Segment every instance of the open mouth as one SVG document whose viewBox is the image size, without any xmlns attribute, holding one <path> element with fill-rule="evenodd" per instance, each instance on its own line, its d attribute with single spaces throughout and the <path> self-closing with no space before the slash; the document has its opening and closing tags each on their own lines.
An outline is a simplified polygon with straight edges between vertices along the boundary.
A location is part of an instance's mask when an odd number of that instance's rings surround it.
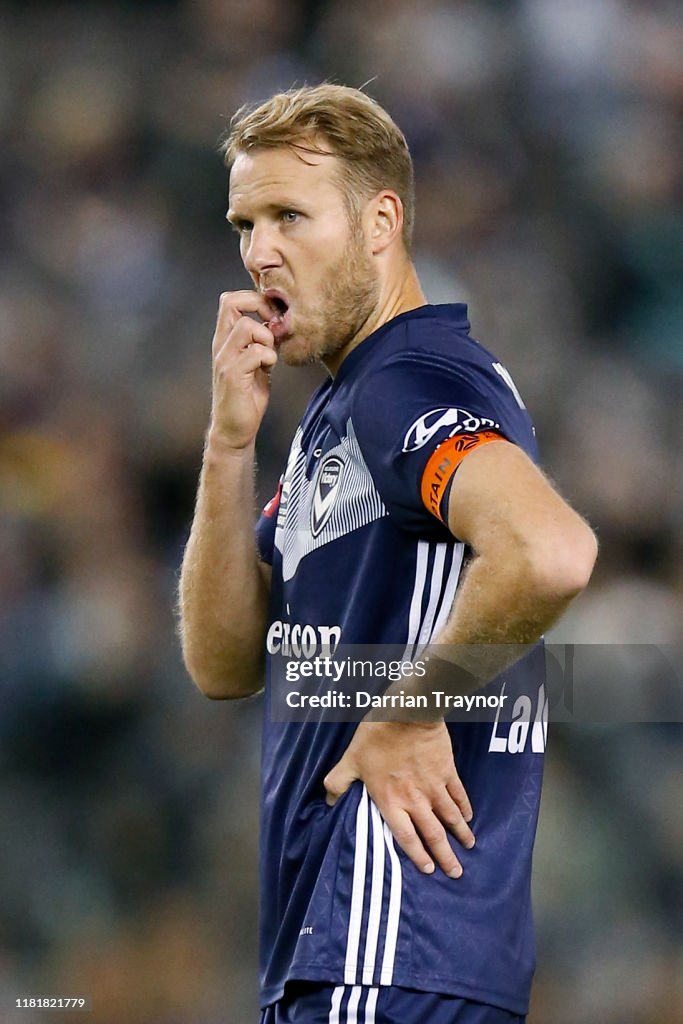
<svg viewBox="0 0 683 1024">
<path fill-rule="evenodd" d="M 290 306 L 288 301 L 284 294 L 274 289 L 269 289 L 264 292 L 264 296 L 268 301 L 274 311 L 274 316 L 266 323 L 277 341 L 289 333 L 289 318 Z"/>
</svg>

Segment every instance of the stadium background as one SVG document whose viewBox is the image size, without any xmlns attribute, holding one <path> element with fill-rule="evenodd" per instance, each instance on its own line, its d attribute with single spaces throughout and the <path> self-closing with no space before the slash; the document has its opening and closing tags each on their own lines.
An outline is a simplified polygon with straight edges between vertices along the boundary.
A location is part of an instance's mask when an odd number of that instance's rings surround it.
<svg viewBox="0 0 683 1024">
<path fill-rule="evenodd" d="M 603 550 L 593 584 L 572 612 L 572 625 L 584 641 L 679 641 L 683 602 L 681 527 L 683 334 L 681 168 L 677 139 L 683 111 L 683 27 L 679 5 L 658 0 L 463 0 L 292 2 L 273 0 L 188 0 L 184 3 L 5 3 L 0 10 L 0 999 L 2 1020 L 38 1021 L 44 1014 L 10 1010 L 17 995 L 93 994 L 96 1024 L 247 1024 L 255 1019 L 258 704 L 209 703 L 195 691 L 181 667 L 172 612 L 179 560 L 189 524 L 209 401 L 209 350 L 218 293 L 244 283 L 235 241 L 225 223 L 225 175 L 215 147 L 234 107 L 284 86 L 330 77 L 355 86 L 365 82 L 405 129 L 415 156 L 418 190 L 416 259 L 430 299 L 469 301 L 475 334 L 507 362 L 536 420 L 545 467 L 598 530 Z M 681 734 L 677 727 L 557 728 L 552 736 L 534 880 L 540 959 L 530 1024 L 674 1024 L 683 1020 Z M 320 372 L 279 370 L 259 445 L 261 498 L 272 494 L 295 423 Z"/>
</svg>

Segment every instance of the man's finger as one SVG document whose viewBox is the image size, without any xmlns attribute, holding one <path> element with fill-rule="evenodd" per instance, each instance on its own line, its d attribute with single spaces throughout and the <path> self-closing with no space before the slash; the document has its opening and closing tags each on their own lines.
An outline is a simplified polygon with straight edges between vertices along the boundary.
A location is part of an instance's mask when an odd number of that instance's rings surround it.
<svg viewBox="0 0 683 1024">
<path fill-rule="evenodd" d="M 443 825 L 426 803 L 424 808 L 415 809 L 411 811 L 412 820 L 420 835 L 425 845 L 445 874 L 452 878 L 459 878 L 462 874 L 462 868 L 450 845 L 447 833 Z"/>
<path fill-rule="evenodd" d="M 389 827 L 396 842 L 422 873 L 431 874 L 435 871 L 434 861 L 423 844 L 407 811 L 399 808 L 386 813 L 382 812 L 382 816 Z"/>
<path fill-rule="evenodd" d="M 326 802 L 329 806 L 333 806 L 340 797 L 347 791 L 350 786 L 358 777 L 350 767 L 342 760 L 328 773 L 323 782 L 326 792 Z"/>
<path fill-rule="evenodd" d="M 252 372 L 260 367 L 269 369 L 277 363 L 278 356 L 273 349 L 261 343 L 254 342 L 243 350 L 235 361 L 235 371 L 240 374 Z"/>
<path fill-rule="evenodd" d="M 254 314 L 260 317 L 265 322 L 273 316 L 273 307 L 264 296 L 255 291 L 243 290 L 234 292 L 225 292 L 220 295 L 217 323 L 217 330 L 229 332 L 243 315 Z"/>
<path fill-rule="evenodd" d="M 473 817 L 473 809 L 465 789 L 455 769 L 452 776 L 449 780 L 446 787 L 451 798 L 455 801 L 461 812 L 465 822 L 470 822 Z"/>
<path fill-rule="evenodd" d="M 214 361 L 218 362 L 230 353 L 239 353 L 256 342 L 274 349 L 275 343 L 274 336 L 268 327 L 248 318 L 240 318 L 227 337 L 220 337 L 217 333 L 214 339 L 213 350 Z"/>
<path fill-rule="evenodd" d="M 475 844 L 475 837 L 464 818 L 458 806 L 453 800 L 448 792 L 444 790 L 443 797 L 432 804 L 434 812 L 446 827 L 466 849 L 471 849 Z"/>
</svg>

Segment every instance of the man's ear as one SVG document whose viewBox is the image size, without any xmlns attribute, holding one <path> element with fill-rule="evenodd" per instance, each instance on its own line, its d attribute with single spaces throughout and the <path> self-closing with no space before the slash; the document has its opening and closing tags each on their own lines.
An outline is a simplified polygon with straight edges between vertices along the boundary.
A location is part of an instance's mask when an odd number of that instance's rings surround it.
<svg viewBox="0 0 683 1024">
<path fill-rule="evenodd" d="M 403 205 L 399 196 L 391 190 L 382 190 L 371 202 L 368 207 L 368 212 L 370 220 L 369 229 L 369 237 L 371 250 L 374 255 L 385 251 L 392 242 L 401 235 L 403 226 Z"/>
</svg>

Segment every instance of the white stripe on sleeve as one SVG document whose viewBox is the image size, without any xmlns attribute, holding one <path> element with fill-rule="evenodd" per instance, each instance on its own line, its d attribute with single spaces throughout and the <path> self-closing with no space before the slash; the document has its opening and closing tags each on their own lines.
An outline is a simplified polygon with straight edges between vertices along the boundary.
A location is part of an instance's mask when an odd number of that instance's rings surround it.
<svg viewBox="0 0 683 1024">
<path fill-rule="evenodd" d="M 436 547 L 432 571 L 428 605 L 425 614 L 419 634 L 417 656 L 421 654 L 423 648 L 430 640 L 443 580 L 445 560 L 447 546 L 445 542 L 439 542 Z"/>
<path fill-rule="evenodd" d="M 428 541 L 419 540 L 417 544 L 415 579 L 409 614 L 408 641 L 403 656 L 405 660 L 412 660 L 413 648 L 419 634 L 422 615 L 422 600 L 425 586 L 429 547 Z"/>
<path fill-rule="evenodd" d="M 465 545 L 460 543 L 453 548 L 451 567 L 449 573 L 443 599 L 432 635 L 433 639 L 437 637 L 445 624 L 451 611 L 453 605 L 455 594 L 460 577 L 462 565 L 464 557 Z"/>
</svg>

